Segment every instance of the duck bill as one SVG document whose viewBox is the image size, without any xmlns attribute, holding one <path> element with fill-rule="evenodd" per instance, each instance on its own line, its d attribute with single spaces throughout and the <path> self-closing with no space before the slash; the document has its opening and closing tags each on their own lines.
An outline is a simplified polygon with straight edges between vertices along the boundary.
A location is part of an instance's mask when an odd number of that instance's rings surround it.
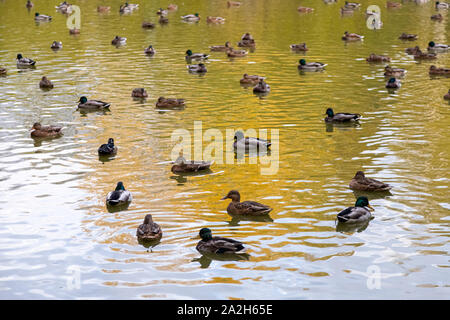
<svg viewBox="0 0 450 320">
<path fill-rule="evenodd" d="M 225 197 L 221 198 L 221 200 L 224 200 L 228 198 L 226 195 Z"/>
<path fill-rule="evenodd" d="M 375 211 L 375 210 L 372 206 L 368 205 L 365 207 L 367 207 L 371 210 L 369 211 Z"/>
</svg>

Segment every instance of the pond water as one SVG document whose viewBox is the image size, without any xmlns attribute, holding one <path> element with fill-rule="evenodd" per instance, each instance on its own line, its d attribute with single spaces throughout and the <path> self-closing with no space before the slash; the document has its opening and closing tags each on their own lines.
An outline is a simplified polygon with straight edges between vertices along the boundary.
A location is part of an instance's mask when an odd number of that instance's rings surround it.
<svg viewBox="0 0 450 320">
<path fill-rule="evenodd" d="M 449 159 L 450 104 L 442 98 L 450 87 L 450 78 L 429 78 L 429 65 L 450 67 L 450 53 L 439 54 L 437 60 L 420 62 L 405 53 L 405 48 L 418 45 L 425 50 L 429 41 L 449 44 L 449 18 L 447 10 L 439 10 L 444 18 L 440 23 L 429 18 L 436 13 L 433 1 L 420 5 L 405 0 L 401 9 L 387 9 L 383 0 L 360 1 L 363 8 L 343 17 L 339 10 L 344 1 L 328 5 L 321 1 L 304 0 L 301 5 L 315 8 L 314 13 L 298 13 L 299 0 L 242 0 L 242 6 L 228 8 L 225 0 L 175 2 L 179 9 L 168 14 L 169 24 L 159 26 L 156 11 L 170 2 L 133 0 L 141 6 L 130 15 L 119 15 L 120 1 L 70 1 L 81 8 L 81 34 L 70 35 L 66 26 L 66 16 L 54 10 L 59 1 L 38 0 L 30 11 L 25 8 L 25 1 L 4 0 L 0 2 L 0 67 L 8 68 L 8 75 L 0 78 L 0 298 L 29 299 L 141 299 L 324 299 L 449 298 Z M 261 169 L 269 165 L 260 163 L 214 163 L 209 174 L 181 177 L 171 173 L 172 134 L 178 129 L 188 130 L 194 139 L 194 121 L 201 121 L 202 130 L 217 129 L 225 136 L 227 129 L 267 129 L 269 133 L 279 132 L 278 170 L 272 174 L 262 174 Z M 364 230 L 339 230 L 335 223 L 336 213 L 354 204 L 356 195 L 347 185 L 358 169 L 393 186 L 391 194 L 369 197 L 375 217 Z M 210 227 L 214 234 L 244 241 L 250 260 L 228 261 L 212 260 L 199 254 L 195 248 L 201 227 Z M 256 39 L 256 49 L 243 58 L 230 59 L 222 52 L 211 52 L 204 77 L 187 72 L 185 50 L 209 53 L 209 46 L 231 42 L 234 47 L 246 31 Z M 229 201 L 219 200 L 231 189 L 238 189 L 243 199 L 261 202 L 275 208 L 270 214 L 272 221 L 233 220 L 225 211 Z M 372 53 L 389 55 L 392 66 L 408 69 L 399 91 L 387 92 L 383 64 L 369 64 L 364 59 Z M 136 242 L 135 230 L 149 212 L 164 231 L 162 241 L 150 250 Z M 127 210 L 108 213 L 104 199 L 120 180 L 133 193 L 133 201 Z M 326 126 L 323 120 L 327 106 L 338 112 L 354 112 L 363 115 L 358 126 Z M 64 137 L 36 142 L 30 136 L 30 129 L 34 122 L 63 125 Z M 272 91 L 261 98 L 238 83 L 243 73 L 264 75 Z M 80 96 L 111 102 L 110 111 L 82 113 L 76 109 Z M 154 105 L 159 96 L 185 98 L 185 110 L 157 110 Z M 367 29 L 365 11 L 371 3 L 380 6 L 383 26 L 378 30 Z M 105 162 L 99 161 L 96 149 L 113 136 L 119 151 L 115 158 Z M 329 64 L 323 72 L 299 73 L 297 67 L 300 58 Z M 37 61 L 35 70 L 17 70 L 15 60 L 18 52 Z M 362 42 L 346 43 L 340 39 L 345 30 L 366 36 Z M 131 99 L 131 90 L 143 86 L 150 96 L 143 102 Z M 309 50 L 306 54 L 291 52 L 289 44 L 306 42 Z M 38 84 L 44 74 L 55 84 L 51 91 L 42 91 Z M 36 24 L 33 18 L 35 12 L 54 16 L 52 22 Z M 199 12 L 200 23 L 184 23 L 179 16 Z M 117 48 L 110 44 L 115 35 L 127 37 L 127 45 Z M 206 24 L 207 15 L 227 18 L 223 25 Z M 418 40 L 405 42 L 397 38 L 403 32 L 419 34 Z M 62 41 L 64 47 L 55 53 L 49 47 L 54 40 Z M 144 48 L 152 44 L 157 53 L 152 57 L 145 56 Z M 111 5 L 110 13 L 97 13 L 97 5 Z M 142 29 L 143 20 L 157 23 L 154 29 Z"/>
</svg>

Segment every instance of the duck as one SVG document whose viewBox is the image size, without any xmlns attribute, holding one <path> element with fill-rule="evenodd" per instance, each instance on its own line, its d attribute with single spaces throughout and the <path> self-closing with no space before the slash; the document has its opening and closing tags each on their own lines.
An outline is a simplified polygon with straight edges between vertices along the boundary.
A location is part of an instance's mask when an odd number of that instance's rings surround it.
<svg viewBox="0 0 450 320">
<path fill-rule="evenodd" d="M 222 17 L 219 17 L 207 16 L 207 23 L 222 24 L 224 23 L 226 19 Z"/>
<path fill-rule="evenodd" d="M 428 45 L 428 46 L 427 50 L 431 52 L 445 52 L 449 50 L 450 48 L 450 46 L 445 44 L 437 44 L 433 41 L 430 41 Z"/>
<path fill-rule="evenodd" d="M 108 193 L 106 199 L 106 204 L 109 206 L 114 206 L 126 204 L 131 202 L 132 200 L 132 195 L 130 191 L 126 190 L 123 184 L 123 182 L 118 182 L 116 187 L 115 190 Z"/>
<path fill-rule="evenodd" d="M 208 228 L 203 228 L 199 231 L 199 235 L 201 239 L 196 246 L 196 250 L 202 254 L 220 254 L 218 255 L 239 253 L 245 251 L 243 243 L 232 239 L 221 237 L 212 237 L 212 231 Z"/>
<path fill-rule="evenodd" d="M 324 121 L 328 123 L 333 123 L 331 122 L 338 123 L 353 122 L 357 121 L 361 118 L 361 114 L 347 113 L 338 113 L 334 114 L 334 112 L 332 108 L 327 108 L 326 113 L 327 117 L 324 118 Z"/>
<path fill-rule="evenodd" d="M 161 228 L 157 223 L 153 222 L 152 216 L 151 214 L 147 214 L 144 219 L 144 221 L 137 229 L 136 235 L 139 241 L 140 240 L 145 240 L 149 241 L 150 240 L 158 240 L 162 238 L 163 233 Z"/>
<path fill-rule="evenodd" d="M 294 51 L 301 51 L 305 52 L 309 50 L 308 49 L 306 45 L 306 43 L 301 43 L 299 44 L 292 44 L 290 45 L 290 49 Z"/>
<path fill-rule="evenodd" d="M 385 67 L 385 71 L 384 76 L 391 76 L 400 77 L 405 75 L 407 71 L 405 69 L 397 68 L 393 68 L 388 65 L 386 66 Z"/>
<path fill-rule="evenodd" d="M 209 55 L 202 53 L 193 53 L 189 48 L 186 52 L 186 60 L 204 60 L 208 58 L 209 56 Z"/>
<path fill-rule="evenodd" d="M 233 48 L 229 48 L 227 52 L 227 56 L 230 57 L 242 57 L 247 56 L 248 52 L 245 50 L 234 50 Z"/>
<path fill-rule="evenodd" d="M 372 218 L 370 211 L 366 208 L 370 208 L 373 212 L 374 210 L 369 204 L 368 198 L 364 196 L 357 197 L 354 207 L 349 207 L 337 214 L 337 218 L 340 223 L 359 223 L 368 221 Z"/>
<path fill-rule="evenodd" d="M 144 21 L 142 24 L 142 28 L 147 29 L 151 29 L 155 27 L 155 24 L 153 23 Z"/>
<path fill-rule="evenodd" d="M 32 2 L 29 0 L 27 0 L 26 7 L 29 9 L 33 7 L 34 6 L 33 2 Z"/>
<path fill-rule="evenodd" d="M 133 90 L 131 96 L 137 98 L 145 98 L 149 96 L 144 88 L 136 88 L 134 89 Z"/>
<path fill-rule="evenodd" d="M 64 14 L 70 14 L 72 11 L 72 5 L 65 1 L 54 7 L 59 11 Z"/>
<path fill-rule="evenodd" d="M 61 49 L 63 46 L 61 41 L 54 41 L 51 46 L 51 49 L 56 50 Z"/>
<path fill-rule="evenodd" d="M 298 69 L 304 71 L 319 71 L 324 69 L 327 65 L 320 62 L 313 62 L 307 63 L 305 59 L 300 59 L 299 62 Z"/>
<path fill-rule="evenodd" d="M 182 16 L 180 17 L 185 21 L 199 21 L 200 19 L 200 17 L 198 13 L 194 13 L 196 14 L 190 14 Z"/>
<path fill-rule="evenodd" d="M 437 59 L 437 57 L 436 53 L 424 52 L 423 52 L 419 49 L 415 51 L 414 58 L 414 59 L 421 60 L 430 60 Z"/>
<path fill-rule="evenodd" d="M 159 108 L 177 108 L 184 107 L 185 105 L 185 101 L 184 99 L 180 99 L 170 98 L 159 97 L 156 103 L 156 107 Z"/>
<path fill-rule="evenodd" d="M 256 75 L 249 75 L 246 73 L 242 76 L 244 77 L 240 79 L 240 83 L 243 84 L 249 84 L 256 85 L 261 79 L 263 80 L 266 78 Z"/>
<path fill-rule="evenodd" d="M 168 10 L 165 10 L 161 8 L 157 11 L 157 15 L 166 15 L 168 14 Z"/>
<path fill-rule="evenodd" d="M 162 15 L 161 15 L 159 19 L 159 23 L 162 24 L 167 24 L 169 21 L 170 20 L 166 17 Z"/>
<path fill-rule="evenodd" d="M 52 17 L 47 15 L 41 14 L 40 14 L 37 12 L 36 11 L 34 20 L 39 22 L 46 21 L 51 21 L 52 19 Z"/>
<path fill-rule="evenodd" d="M 209 47 L 211 51 L 221 52 L 225 52 L 229 50 L 230 48 L 232 49 L 230 42 L 227 41 L 225 44 L 226 45 L 221 45 L 211 46 Z"/>
<path fill-rule="evenodd" d="M 253 88 L 253 92 L 256 93 L 268 93 L 270 90 L 270 86 L 266 83 L 265 83 L 264 79 L 260 79 L 257 85 Z"/>
<path fill-rule="evenodd" d="M 255 41 L 253 37 L 252 37 L 250 33 L 245 33 L 241 38 L 240 42 L 238 42 L 238 46 L 241 47 L 255 47 Z"/>
<path fill-rule="evenodd" d="M 40 88 L 45 89 L 50 89 L 54 87 L 53 83 L 45 76 L 43 76 L 39 83 Z"/>
<path fill-rule="evenodd" d="M 150 55 L 154 55 L 156 52 L 152 46 L 153 45 L 149 45 L 144 51 L 145 54 Z"/>
<path fill-rule="evenodd" d="M 361 171 L 357 171 L 355 175 L 349 184 L 349 188 L 353 190 L 368 191 L 388 191 L 393 188 L 390 185 L 377 180 L 365 177 L 365 174 Z"/>
<path fill-rule="evenodd" d="M 225 197 L 220 200 L 230 199 L 232 200 L 227 208 L 227 212 L 231 215 L 240 215 L 259 216 L 266 215 L 270 213 L 273 209 L 266 205 L 253 201 L 248 201 L 240 202 L 240 193 L 236 190 L 231 190 Z"/>
<path fill-rule="evenodd" d="M 448 93 L 444 95 L 444 99 L 446 100 L 450 100 L 450 88 L 448 92 Z"/>
<path fill-rule="evenodd" d="M 389 2 L 389 0 L 386 4 L 386 7 L 389 8 L 398 8 L 402 7 L 402 4 L 397 2 Z"/>
<path fill-rule="evenodd" d="M 209 169 L 213 162 L 211 161 L 192 161 L 194 160 L 189 161 L 184 158 L 181 151 L 180 151 L 180 155 L 174 163 L 174 164 L 171 169 L 172 172 L 176 174 L 181 173 L 196 172 Z"/>
<path fill-rule="evenodd" d="M 435 4 L 435 8 L 438 9 L 448 9 L 450 8 L 450 4 L 445 2 L 436 1 Z"/>
<path fill-rule="evenodd" d="M 240 150 L 244 150 L 242 151 L 248 152 L 251 150 L 265 150 L 269 149 L 271 145 L 271 141 L 257 138 L 249 137 L 244 137 L 244 133 L 239 130 L 235 132 L 234 139 L 233 147 L 235 151 Z"/>
<path fill-rule="evenodd" d="M 61 128 L 63 127 L 50 125 L 51 126 L 43 126 L 38 122 L 37 122 L 33 124 L 33 125 L 31 133 L 31 137 L 39 138 L 48 137 L 56 137 L 62 135 Z"/>
<path fill-rule="evenodd" d="M 443 20 L 443 17 L 440 13 L 438 14 L 432 15 L 430 18 L 432 19 L 430 20 L 441 21 Z"/>
<path fill-rule="evenodd" d="M 359 3 L 353 3 L 346 1 L 345 0 L 345 4 L 344 7 L 348 9 L 356 9 L 360 7 L 362 5 Z"/>
<path fill-rule="evenodd" d="M 390 62 L 390 58 L 388 56 L 382 55 L 377 55 L 372 53 L 366 60 L 368 62 Z"/>
<path fill-rule="evenodd" d="M 419 47 L 420 46 L 416 46 L 414 47 L 405 49 L 405 51 L 407 54 L 414 55 L 421 51 Z"/>
<path fill-rule="evenodd" d="M 126 2 L 126 3 L 120 6 L 119 11 L 121 13 L 130 13 L 139 8 L 139 4 L 130 4 Z"/>
<path fill-rule="evenodd" d="M 304 13 L 310 13 L 314 11 L 314 9 L 309 7 L 305 7 L 299 6 L 297 9 L 297 11 Z"/>
<path fill-rule="evenodd" d="M 401 84 L 399 80 L 394 77 L 392 77 L 387 81 L 386 86 L 386 88 L 391 89 L 397 89 L 401 87 Z"/>
<path fill-rule="evenodd" d="M 105 155 L 114 155 L 116 154 L 118 149 L 114 144 L 114 140 L 113 138 L 109 138 L 107 144 L 102 144 L 98 149 L 98 155 L 102 156 Z"/>
<path fill-rule="evenodd" d="M 352 14 L 354 13 L 354 9 L 353 8 L 349 8 L 344 6 L 345 7 L 341 7 L 340 10 L 341 14 L 344 15 L 348 14 Z"/>
<path fill-rule="evenodd" d="M 202 63 L 198 64 L 188 65 L 187 67 L 189 71 L 189 72 L 198 73 L 206 73 L 207 71 L 207 70 L 206 66 Z"/>
<path fill-rule="evenodd" d="M 399 37 L 399 39 L 404 40 L 409 40 L 411 41 L 416 40 L 418 39 L 418 35 L 414 34 L 412 34 L 402 33 Z"/>
<path fill-rule="evenodd" d="M 178 8 L 179 7 L 175 4 L 169 4 L 167 8 L 167 10 L 172 11 L 176 11 Z"/>
<path fill-rule="evenodd" d="M 347 31 L 345 31 L 343 37 L 342 35 L 342 40 L 349 41 L 358 41 L 363 39 L 365 37 L 360 35 L 359 35 L 355 33 L 350 33 Z"/>
<path fill-rule="evenodd" d="M 84 96 L 82 96 L 79 101 L 78 108 L 83 109 L 103 109 L 108 108 L 110 107 L 110 103 L 102 102 L 104 101 L 94 100 L 89 100 Z"/>
<path fill-rule="evenodd" d="M 433 65 L 429 67 L 429 74 L 432 75 L 450 75 L 450 68 L 439 68 Z"/>
<path fill-rule="evenodd" d="M 111 8 L 110 6 L 98 6 L 97 8 L 97 12 L 109 12 Z"/>
<path fill-rule="evenodd" d="M 241 2 L 233 1 L 227 1 L 227 5 L 228 7 L 235 6 L 241 6 L 242 3 Z"/>
<path fill-rule="evenodd" d="M 116 35 L 114 39 L 111 41 L 112 45 L 118 46 L 126 44 L 127 38 L 125 37 L 120 37 Z"/>
<path fill-rule="evenodd" d="M 80 29 L 72 28 L 74 29 L 69 29 L 69 34 L 80 34 Z"/>
<path fill-rule="evenodd" d="M 7 73 L 7 69 L 5 68 L 0 67 L 0 75 L 6 75 Z"/>
<path fill-rule="evenodd" d="M 21 53 L 17 54 L 17 67 L 19 68 L 34 67 L 36 62 L 36 61 L 33 60 L 29 58 L 23 57 Z"/>
</svg>

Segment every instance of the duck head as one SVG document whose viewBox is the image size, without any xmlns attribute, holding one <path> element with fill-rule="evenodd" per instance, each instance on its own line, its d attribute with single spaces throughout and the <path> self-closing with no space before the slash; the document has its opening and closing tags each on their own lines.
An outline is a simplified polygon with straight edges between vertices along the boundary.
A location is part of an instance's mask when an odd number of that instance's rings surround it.
<svg viewBox="0 0 450 320">
<path fill-rule="evenodd" d="M 153 222 L 152 217 L 152 215 L 151 214 L 147 214 L 144 219 L 144 224 L 148 224 L 152 222 Z"/>
<path fill-rule="evenodd" d="M 368 198 L 364 196 L 359 196 L 361 197 L 358 197 L 355 203 L 355 207 L 367 207 L 371 209 L 371 211 L 374 211 L 375 209 L 369 205 L 369 203 Z"/>
<path fill-rule="evenodd" d="M 334 112 L 332 108 L 327 108 L 326 113 L 326 115 L 330 116 L 328 117 L 332 117 L 334 116 Z"/>
<path fill-rule="evenodd" d="M 433 48 L 434 46 L 435 48 L 435 42 L 434 41 L 430 41 L 428 45 L 428 46 Z"/>
<path fill-rule="evenodd" d="M 306 65 L 306 60 L 304 59 L 300 59 L 299 62 L 300 65 Z"/>
<path fill-rule="evenodd" d="M 202 240 L 207 241 L 212 239 L 212 233 L 210 229 L 208 228 L 203 228 L 199 231 L 199 235 Z"/>
<path fill-rule="evenodd" d="M 18 53 L 20 54 L 17 54 L 17 59 L 19 60 L 23 58 L 22 54 Z"/>
<path fill-rule="evenodd" d="M 124 190 L 125 190 L 123 183 L 124 182 L 118 182 L 116 187 L 115 191 Z"/>
<path fill-rule="evenodd" d="M 364 177 L 365 179 L 365 176 L 363 172 L 361 171 L 357 171 L 354 177 L 354 179 L 359 180 L 363 179 Z"/>
<path fill-rule="evenodd" d="M 82 96 L 79 101 L 79 102 L 83 104 L 87 102 L 88 101 L 86 97 L 84 96 Z"/>
<path fill-rule="evenodd" d="M 234 141 L 238 141 L 244 139 L 244 134 L 243 132 L 239 130 L 238 132 L 237 130 L 234 136 Z"/>
<path fill-rule="evenodd" d="M 396 82 L 396 78 L 390 78 L 388 82 L 391 83 L 395 83 Z"/>
<path fill-rule="evenodd" d="M 37 122 L 33 124 L 32 130 L 40 130 L 41 128 L 41 124 L 38 122 Z"/>
<path fill-rule="evenodd" d="M 109 138 L 108 141 L 108 145 L 113 146 L 114 146 L 114 139 L 113 138 Z"/>
<path fill-rule="evenodd" d="M 39 13 L 37 11 L 35 14 L 35 17 L 39 16 Z"/>
<path fill-rule="evenodd" d="M 240 202 L 240 195 L 238 191 L 236 190 L 231 190 L 226 196 L 221 199 L 222 200 L 224 200 L 228 198 L 232 200 L 234 202 Z"/>
<path fill-rule="evenodd" d="M 191 50 L 189 48 L 186 52 L 187 56 L 191 56 L 193 54 Z"/>
<path fill-rule="evenodd" d="M 199 17 L 199 14 L 197 13 L 193 14 L 197 17 Z"/>
</svg>

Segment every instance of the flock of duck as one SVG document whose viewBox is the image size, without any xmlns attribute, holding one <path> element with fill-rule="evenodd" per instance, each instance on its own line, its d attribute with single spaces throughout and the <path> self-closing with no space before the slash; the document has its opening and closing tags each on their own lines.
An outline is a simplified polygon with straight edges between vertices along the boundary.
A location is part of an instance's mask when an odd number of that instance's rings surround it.
<svg viewBox="0 0 450 320">
<path fill-rule="evenodd" d="M 195 248 L 202 254 L 238 254 L 245 250 L 244 244 L 236 240 L 220 237 L 213 237 L 210 229 L 202 228 L 199 233 L 201 239 Z M 231 190 L 222 200 L 231 199 L 226 211 L 232 216 L 251 217 L 267 217 L 272 210 L 269 206 L 253 201 L 241 201 L 240 193 L 236 190 Z M 372 209 L 366 196 L 359 196 L 354 205 L 338 213 L 336 218 L 338 223 L 351 225 L 366 224 L 373 218 L 371 214 Z M 363 192 L 389 192 L 392 186 L 377 180 L 365 177 L 363 171 L 358 171 L 350 182 L 349 188 Z M 267 150 L 271 147 L 271 141 L 250 137 L 245 137 L 243 131 L 236 131 L 234 138 L 234 151 L 241 150 L 245 152 Z M 152 219 L 152 215 L 148 214 L 141 225 L 137 229 L 136 235 L 140 243 L 159 241 L 163 233 L 161 227 Z M 131 192 L 125 189 L 123 182 L 118 182 L 115 189 L 107 194 L 106 207 L 122 209 L 128 207 L 132 200 Z M 178 174 L 208 170 L 212 163 L 207 161 L 187 161 L 181 153 L 170 170 Z M 436 59 L 438 53 L 449 51 L 449 46 L 430 41 L 426 52 L 422 52 L 418 46 L 406 49 L 406 53 L 413 55 L 415 59 Z M 39 123 L 34 123 L 31 133 L 32 138 L 52 138 L 62 136 L 62 127 L 52 125 L 44 126 Z M 187 50 L 186 57 L 188 72 L 203 73 L 207 72 L 206 66 L 200 62 L 208 58 L 209 54 L 197 53 Z M 263 76 L 243 74 L 240 84 L 253 86 L 253 92 L 266 94 L 271 90 Z M 351 123 L 359 120 L 362 115 L 351 113 L 334 113 L 333 108 L 327 108 L 324 119 L 325 123 Z M 406 70 L 386 65 L 384 75 L 389 78 L 386 84 L 387 89 L 398 89 L 401 85 L 398 78 L 405 76 Z M 92 110 L 110 108 L 110 103 L 97 100 L 91 100 L 83 96 L 79 99 L 78 108 Z M 236 50 L 227 41 L 224 45 L 210 46 L 212 52 L 224 52 L 230 57 L 243 57 L 249 53 L 245 50 Z M 184 108 L 185 103 L 184 99 L 158 97 L 156 108 Z M 115 156 L 118 151 L 113 138 L 109 138 L 107 143 L 98 147 L 98 156 L 103 157 Z M 308 62 L 300 58 L 298 66 L 299 71 L 322 71 L 328 65 L 320 62 Z M 17 68 L 34 68 L 37 62 L 18 53 L 17 58 Z M 256 45 L 255 40 L 249 33 L 245 33 L 238 43 L 238 47 L 254 49 Z M 159 23 L 168 23 L 167 13 L 179 9 L 176 5 L 172 4 L 165 10 L 161 8 L 157 13 L 160 17 Z M 346 2 L 341 9 L 341 14 L 348 14 L 360 8 L 361 4 Z M 121 14 L 131 13 L 139 8 L 138 4 L 125 3 L 118 8 Z M 377 63 L 390 62 L 390 57 L 381 55 L 372 54 L 365 60 Z M 342 37 L 343 41 L 362 41 L 364 36 L 346 31 Z M 430 75 L 450 75 L 450 69 L 433 66 L 429 70 Z M 68 14 L 72 12 L 71 5 L 65 1 L 55 7 L 60 13 Z M 144 98 L 148 96 L 144 88 L 135 88 L 131 95 L 135 98 Z M 291 51 L 308 52 L 306 43 L 290 45 Z M 44 76 L 39 84 L 42 89 L 53 89 L 53 83 Z M 182 16 L 182 20 L 195 22 L 200 20 L 200 15 L 196 13 Z M 418 35 L 402 33 L 398 39 L 412 41 L 417 40 Z M 125 45 L 127 38 L 116 36 L 111 43 L 116 46 Z M 40 14 L 35 12 L 35 21 L 51 21 L 51 16 Z M 207 23 L 224 23 L 225 19 L 221 17 L 207 17 Z M 450 5 L 442 2 L 436 2 L 436 9 L 449 9 Z M 151 44 L 145 49 L 144 53 L 153 56 L 156 52 Z M 62 49 L 62 42 L 54 41 L 50 48 L 54 50 Z M 142 28 L 155 28 L 153 23 L 144 20 Z M 393 2 L 387 2 L 387 7 L 398 8 L 402 4 Z M 109 12 L 111 7 L 99 6 L 97 12 Z M 314 8 L 298 7 L 299 12 L 312 12 Z M 241 6 L 239 2 L 228 1 L 228 6 Z M 33 3 L 28 0 L 26 4 L 27 9 L 33 7 Z M 0 74 L 6 75 L 6 69 L 0 67 Z M 450 101 L 450 90 L 443 98 Z M 80 30 L 72 29 L 69 33 L 78 34 Z M 327 3 L 337 2 L 337 0 L 323 0 Z M 440 14 L 430 18 L 438 21 Z"/>
</svg>

